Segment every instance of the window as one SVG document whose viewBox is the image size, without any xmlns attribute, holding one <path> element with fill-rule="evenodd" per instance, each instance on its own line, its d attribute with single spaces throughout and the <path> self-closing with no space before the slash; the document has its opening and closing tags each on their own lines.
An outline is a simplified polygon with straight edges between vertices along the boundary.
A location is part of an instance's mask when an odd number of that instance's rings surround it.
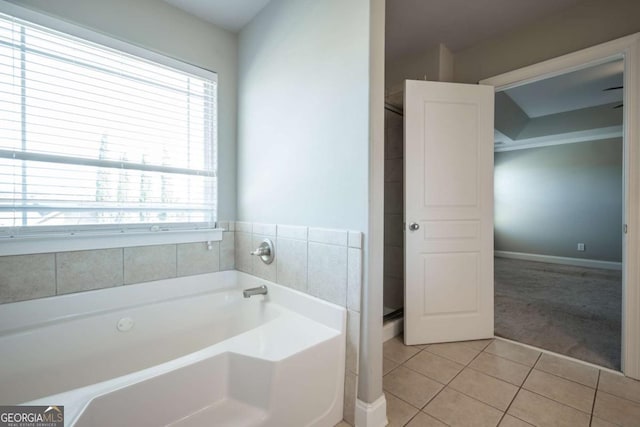
<svg viewBox="0 0 640 427">
<path fill-rule="evenodd" d="M 49 29 L 0 13 L 0 236 L 15 237 L 62 233 L 66 235 L 91 231 L 159 231 L 163 230 L 213 228 L 216 218 L 216 115 L 217 87 L 215 74 L 183 64 L 177 69 Z M 165 58 L 174 65 L 178 62 Z"/>
</svg>

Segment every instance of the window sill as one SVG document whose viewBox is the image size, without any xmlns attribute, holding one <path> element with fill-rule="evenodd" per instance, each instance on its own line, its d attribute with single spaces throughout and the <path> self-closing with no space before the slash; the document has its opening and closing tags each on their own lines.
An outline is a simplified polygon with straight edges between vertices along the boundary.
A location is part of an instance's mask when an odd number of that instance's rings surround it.
<svg viewBox="0 0 640 427">
<path fill-rule="evenodd" d="M 131 232 L 120 234 L 109 234 L 87 233 L 80 235 L 76 235 L 33 237 L 9 238 L 0 240 L 0 256 L 61 252 L 142 246 L 213 241 L 221 241 L 224 229 L 218 228 L 205 230 L 181 230 L 150 232 Z"/>
</svg>

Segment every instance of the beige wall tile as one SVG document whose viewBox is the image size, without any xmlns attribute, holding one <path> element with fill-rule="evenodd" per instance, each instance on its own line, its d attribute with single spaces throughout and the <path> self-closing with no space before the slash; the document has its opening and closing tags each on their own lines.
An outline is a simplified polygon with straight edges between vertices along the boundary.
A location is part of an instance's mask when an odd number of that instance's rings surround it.
<svg viewBox="0 0 640 427">
<path fill-rule="evenodd" d="M 154 246 L 145 246 L 124 248 L 124 284 L 131 284 L 176 277 L 176 245 L 156 245 Z"/>
<path fill-rule="evenodd" d="M 414 346 L 406 346 L 402 340 L 402 336 L 397 336 L 383 343 L 383 353 L 384 357 L 393 361 L 399 364 L 403 363 L 412 357 L 420 351 L 420 349 Z"/>
<path fill-rule="evenodd" d="M 357 375 L 347 371 L 345 375 L 344 396 L 343 415 L 343 419 L 352 425 L 356 424 L 355 423 L 355 407 L 357 391 Z"/>
<path fill-rule="evenodd" d="M 301 226 L 297 226 L 277 225 L 277 237 L 282 238 L 300 240 L 307 241 L 308 235 L 308 227 Z"/>
<path fill-rule="evenodd" d="M 385 214 L 384 219 L 384 246 L 392 246 L 403 247 L 404 243 L 403 216 L 402 214 Z"/>
<path fill-rule="evenodd" d="M 107 249 L 82 251 L 62 252 L 56 254 L 57 294 L 64 294 L 118 286 L 124 284 L 123 248 Z"/>
<path fill-rule="evenodd" d="M 346 354 L 346 370 L 358 374 L 358 365 L 359 343 L 360 319 L 360 313 L 348 310 L 347 315 L 347 331 Z"/>
<path fill-rule="evenodd" d="M 384 306 L 389 308 L 394 309 L 402 308 L 404 304 L 404 278 L 399 278 L 387 276 L 384 276 L 383 281 L 383 288 L 383 298 Z"/>
<path fill-rule="evenodd" d="M 307 242 L 302 240 L 297 240 L 282 238 L 278 237 L 276 245 L 277 253 L 277 282 L 285 286 L 305 292 L 307 291 Z"/>
<path fill-rule="evenodd" d="M 432 416 L 452 426 L 475 426 L 479 427 L 490 426 L 496 426 L 504 413 L 496 409 L 460 393 L 447 387 L 426 406 L 423 411 Z"/>
<path fill-rule="evenodd" d="M 447 384 L 465 367 L 463 365 L 426 351 L 423 351 L 414 356 L 405 363 L 405 366 L 422 374 L 443 384 Z"/>
<path fill-rule="evenodd" d="M 402 427 L 418 413 L 418 409 L 389 393 L 385 394 L 387 409 L 387 418 L 389 423 L 386 427 Z"/>
<path fill-rule="evenodd" d="M 403 127 L 403 116 L 397 114 L 389 111 L 385 111 L 385 159 L 402 158 L 404 153 L 403 136 L 404 132 Z"/>
<path fill-rule="evenodd" d="M 235 268 L 240 271 L 250 274 L 253 274 L 253 264 L 252 255 L 249 254 L 252 251 L 256 249 L 252 247 L 253 242 L 252 239 L 252 234 L 243 232 L 235 231 Z"/>
<path fill-rule="evenodd" d="M 545 372 L 534 369 L 529 375 L 523 386 L 526 389 L 582 411 L 590 414 L 593 405 L 593 401 L 595 394 L 595 389 L 583 385 Z"/>
<path fill-rule="evenodd" d="M 468 366 L 477 370 L 515 385 L 521 386 L 528 374 L 531 368 L 513 361 L 499 357 L 489 353 L 481 352 Z"/>
<path fill-rule="evenodd" d="M 603 371 L 600 373 L 600 381 L 599 379 L 598 389 L 613 395 L 622 397 L 640 404 L 640 381 L 629 378 L 622 375 L 618 375 Z"/>
<path fill-rule="evenodd" d="M 220 270 L 220 242 L 215 242 L 210 242 L 210 251 L 207 243 L 203 242 L 186 243 L 177 245 L 177 277 L 216 272 Z"/>
<path fill-rule="evenodd" d="M 349 231 L 348 234 L 348 246 L 352 248 L 361 249 L 362 249 L 362 241 L 363 236 L 361 232 L 359 231 Z"/>
<path fill-rule="evenodd" d="M 541 353 L 523 346 L 499 340 L 494 340 L 484 351 L 503 357 L 528 366 L 533 366 L 536 362 Z"/>
<path fill-rule="evenodd" d="M 384 189 L 385 193 L 384 198 L 384 214 L 403 214 L 403 184 L 398 182 L 384 182 Z"/>
<path fill-rule="evenodd" d="M 253 233 L 253 224 L 248 222 L 239 221 L 235 221 L 235 231 L 239 232 L 248 233 L 250 234 Z"/>
<path fill-rule="evenodd" d="M 308 241 L 313 242 L 327 244 L 331 245 L 348 246 L 348 231 L 346 230 L 329 229 L 317 228 L 309 228 L 308 233 Z"/>
<path fill-rule="evenodd" d="M 276 225 L 274 224 L 254 223 L 253 226 L 253 234 L 256 234 L 272 238 L 276 237 Z"/>
<path fill-rule="evenodd" d="M 56 294 L 55 261 L 55 254 L 36 254 L 32 255 L 4 256 L 0 258 L 0 303 L 6 303 L 45 297 L 52 296 Z"/>
<path fill-rule="evenodd" d="M 578 410 L 526 390 L 521 389 L 508 410 L 508 414 L 534 425 L 539 426 L 578 427 L 585 427 L 589 426 L 590 416 Z"/>
<path fill-rule="evenodd" d="M 403 247 L 389 246 L 384 246 L 384 275 L 389 277 L 404 278 L 404 251 Z"/>
<path fill-rule="evenodd" d="M 319 243 L 309 242 L 308 247 L 308 293 L 325 300 L 342 306 L 346 306 L 347 300 L 347 246 L 340 246 L 328 245 Z"/>
<path fill-rule="evenodd" d="M 518 391 L 518 387 L 474 370 L 467 368 L 452 380 L 448 387 L 463 393 L 502 411 L 506 410 Z"/>
<path fill-rule="evenodd" d="M 573 381 L 577 382 L 590 387 L 595 388 L 598 381 L 599 370 L 597 368 L 589 366 L 552 355 L 543 353 L 536 364 L 536 369 L 550 373 L 564 378 Z"/>
<path fill-rule="evenodd" d="M 436 354 L 464 365 L 466 365 L 474 359 L 481 351 L 460 343 L 444 343 L 442 344 L 435 344 L 427 346 L 426 350 L 432 353 Z"/>
<path fill-rule="evenodd" d="M 269 264 L 265 264 L 259 256 L 250 255 L 252 263 L 252 274 L 263 279 L 274 282 L 277 282 L 277 268 L 279 253 L 279 251 L 275 240 L 269 236 L 253 234 L 252 239 L 252 251 L 258 248 L 264 239 L 268 239 L 271 240 L 275 247 L 274 248 L 275 255 L 273 261 Z"/>
<path fill-rule="evenodd" d="M 222 241 L 219 242 L 220 246 L 220 271 L 232 270 L 235 269 L 235 232 L 224 232 L 223 235 Z"/>
<path fill-rule="evenodd" d="M 640 404 L 620 397 L 609 394 L 598 389 L 593 412 L 594 416 L 606 421 L 612 422 L 618 425 L 625 426 L 640 426 Z"/>
<path fill-rule="evenodd" d="M 442 389 L 443 385 L 403 366 L 400 366 L 383 377 L 383 386 L 384 390 L 391 393 L 419 409 L 423 407 Z"/>
<path fill-rule="evenodd" d="M 360 312 L 361 306 L 361 294 L 362 272 L 362 252 L 360 249 L 348 248 L 348 264 L 347 287 L 347 307 L 351 310 Z"/>
<path fill-rule="evenodd" d="M 393 159 L 385 159 L 384 182 L 398 182 L 402 183 L 404 179 L 403 164 L 403 158 L 397 158 Z"/>
</svg>

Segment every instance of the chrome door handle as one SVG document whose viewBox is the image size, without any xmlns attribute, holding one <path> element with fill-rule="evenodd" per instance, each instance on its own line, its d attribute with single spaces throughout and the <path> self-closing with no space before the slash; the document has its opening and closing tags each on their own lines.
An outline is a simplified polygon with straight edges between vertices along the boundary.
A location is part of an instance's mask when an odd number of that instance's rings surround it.
<svg viewBox="0 0 640 427">
<path fill-rule="evenodd" d="M 411 231 L 417 231 L 420 227 L 419 223 L 413 222 L 411 224 L 410 222 L 409 229 Z"/>
</svg>

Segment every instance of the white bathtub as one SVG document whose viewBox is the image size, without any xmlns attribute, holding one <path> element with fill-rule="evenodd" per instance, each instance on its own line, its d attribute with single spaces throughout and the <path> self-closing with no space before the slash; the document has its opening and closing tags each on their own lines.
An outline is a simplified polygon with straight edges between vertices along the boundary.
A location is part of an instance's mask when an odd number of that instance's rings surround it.
<svg viewBox="0 0 640 427">
<path fill-rule="evenodd" d="M 227 271 L 15 303 L 0 305 L 0 405 L 25 403 L 47 405 L 64 405 L 66 425 L 71 426 L 247 426 L 333 426 L 342 419 L 346 317 L 345 309 L 273 283 L 237 271 Z M 243 288 L 268 285 L 269 293 L 245 299 L 240 295 Z"/>
</svg>

